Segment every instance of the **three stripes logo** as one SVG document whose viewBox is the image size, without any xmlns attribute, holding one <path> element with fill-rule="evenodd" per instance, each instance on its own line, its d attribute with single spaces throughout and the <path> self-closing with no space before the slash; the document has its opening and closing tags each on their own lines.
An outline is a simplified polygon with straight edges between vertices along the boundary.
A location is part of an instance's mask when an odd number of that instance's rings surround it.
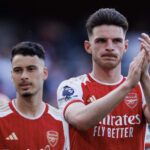
<svg viewBox="0 0 150 150">
<path fill-rule="evenodd" d="M 89 103 L 96 101 L 96 100 L 95 96 L 91 96 L 87 101 Z"/>
<path fill-rule="evenodd" d="M 12 132 L 7 138 L 6 136 L 6 140 L 18 140 L 18 138 L 14 132 Z"/>
</svg>

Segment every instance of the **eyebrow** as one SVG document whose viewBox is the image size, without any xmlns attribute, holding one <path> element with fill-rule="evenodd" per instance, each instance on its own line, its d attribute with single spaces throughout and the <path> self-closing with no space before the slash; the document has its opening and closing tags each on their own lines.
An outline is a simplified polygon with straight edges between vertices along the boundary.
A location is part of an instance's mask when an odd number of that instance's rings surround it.
<svg viewBox="0 0 150 150">
<path fill-rule="evenodd" d="M 103 40 L 107 40 L 109 38 L 103 37 L 97 37 L 97 39 L 96 37 L 94 41 Z M 115 37 L 111 39 L 114 40 L 118 40 L 123 41 L 123 38 L 119 37 Z"/>
<path fill-rule="evenodd" d="M 29 65 L 24 68 L 32 67 L 38 67 L 35 65 Z M 14 68 L 13 66 L 13 69 L 18 68 L 22 68 L 24 67 L 19 66 L 15 66 Z"/>
</svg>

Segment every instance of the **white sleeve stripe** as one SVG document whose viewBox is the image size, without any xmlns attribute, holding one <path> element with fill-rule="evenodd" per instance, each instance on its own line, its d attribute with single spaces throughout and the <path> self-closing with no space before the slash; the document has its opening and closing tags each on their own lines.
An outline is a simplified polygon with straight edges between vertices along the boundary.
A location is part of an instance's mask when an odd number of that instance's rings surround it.
<svg viewBox="0 0 150 150">
<path fill-rule="evenodd" d="M 142 95 L 142 106 L 143 110 L 146 104 L 144 93 L 142 87 L 140 83 L 139 84 Z"/>
<path fill-rule="evenodd" d="M 49 114 L 54 118 L 57 120 L 62 121 L 60 115 L 60 113 L 58 109 L 53 107 L 49 105 L 48 106 L 48 114 Z"/>
</svg>

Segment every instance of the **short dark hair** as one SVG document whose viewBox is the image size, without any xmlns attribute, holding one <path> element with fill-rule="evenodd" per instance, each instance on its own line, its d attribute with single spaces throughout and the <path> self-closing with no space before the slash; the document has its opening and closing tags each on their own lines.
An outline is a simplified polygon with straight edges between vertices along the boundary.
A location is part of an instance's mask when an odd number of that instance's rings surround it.
<svg viewBox="0 0 150 150">
<path fill-rule="evenodd" d="M 11 61 L 13 60 L 14 56 L 18 55 L 29 56 L 35 56 L 35 55 L 39 57 L 40 59 L 45 60 L 45 51 L 42 45 L 39 44 L 35 42 L 25 41 L 23 42 L 21 42 L 17 44 L 12 48 L 11 57 Z"/>
<path fill-rule="evenodd" d="M 101 25 L 115 25 L 121 27 L 122 27 L 123 30 L 125 34 L 126 34 L 126 33 L 128 29 L 128 22 L 125 16 L 124 16 L 119 12 L 113 8 L 101 8 L 91 15 L 89 17 L 87 20 L 86 24 L 86 28 L 88 33 L 88 36 L 92 35 L 93 29 L 95 27 Z"/>
</svg>

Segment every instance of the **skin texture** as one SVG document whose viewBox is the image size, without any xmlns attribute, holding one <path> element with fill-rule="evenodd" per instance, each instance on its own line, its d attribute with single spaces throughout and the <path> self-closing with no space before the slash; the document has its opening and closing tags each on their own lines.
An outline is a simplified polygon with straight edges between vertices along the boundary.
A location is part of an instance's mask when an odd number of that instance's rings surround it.
<svg viewBox="0 0 150 150">
<path fill-rule="evenodd" d="M 48 74 L 48 72 L 43 60 L 36 56 L 29 56 L 17 55 L 13 58 L 12 65 L 12 69 L 11 73 L 12 77 L 12 80 L 15 86 L 17 93 L 17 94 L 15 102 L 16 107 L 23 113 L 29 116 L 36 116 L 42 112 L 44 105 L 42 101 L 43 89 L 43 84 L 45 79 L 46 81 Z"/>
</svg>

